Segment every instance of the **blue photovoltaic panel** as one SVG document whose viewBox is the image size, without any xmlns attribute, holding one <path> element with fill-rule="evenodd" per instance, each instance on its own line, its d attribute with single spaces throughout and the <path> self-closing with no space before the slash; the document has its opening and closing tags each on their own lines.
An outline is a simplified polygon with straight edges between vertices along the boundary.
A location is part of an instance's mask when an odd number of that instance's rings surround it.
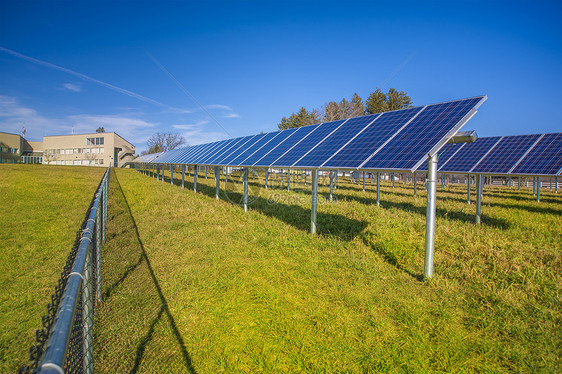
<svg viewBox="0 0 562 374">
<path fill-rule="evenodd" d="M 227 165 L 228 160 L 230 160 L 238 155 L 240 150 L 244 150 L 247 145 L 247 143 L 252 143 L 254 140 L 256 136 L 254 135 L 250 135 L 252 136 L 247 136 L 242 138 L 242 139 L 237 145 L 233 147 L 222 156 L 220 158 L 217 162 L 218 165 Z"/>
<path fill-rule="evenodd" d="M 161 161 L 163 163 L 177 163 L 177 161 L 182 154 L 186 151 L 185 147 L 177 149 L 176 149 L 166 152 L 166 159 Z"/>
<path fill-rule="evenodd" d="M 193 155 L 200 151 L 204 145 L 205 144 L 201 144 L 190 147 L 189 148 L 187 153 L 180 155 L 179 160 L 180 163 L 189 163 L 189 161 Z"/>
<path fill-rule="evenodd" d="M 256 162 L 269 153 L 273 149 L 281 143 L 288 137 L 293 134 L 296 129 L 289 129 L 291 130 L 278 131 L 276 136 L 265 146 L 260 149 L 243 161 L 244 166 L 252 166 Z"/>
<path fill-rule="evenodd" d="M 317 124 L 315 125 L 309 125 L 301 128 L 289 141 L 290 142 L 283 145 L 287 146 L 291 144 L 288 148 L 284 153 L 278 152 L 279 156 L 271 162 L 273 164 L 278 167 L 290 167 L 292 163 L 287 163 L 286 158 L 287 156 L 291 157 L 291 155 L 296 158 L 299 153 L 297 149 L 303 142 L 307 142 L 310 137 L 314 137 L 317 131 L 322 125 Z"/>
<path fill-rule="evenodd" d="M 338 120 L 317 125 L 309 135 L 300 142 L 289 152 L 284 155 L 278 160 L 277 159 L 276 164 L 281 166 L 290 167 L 314 147 L 322 141 L 333 131 L 346 120 Z"/>
<path fill-rule="evenodd" d="M 223 160 L 222 159 L 222 164 L 227 165 L 233 165 L 237 166 L 237 164 L 233 164 L 232 161 L 249 149 L 267 135 L 268 134 L 258 134 L 253 137 L 247 142 L 240 147 L 233 153 Z"/>
<path fill-rule="evenodd" d="M 536 145 L 523 159 L 512 172 L 512 174 L 554 175 L 556 175 L 562 167 L 562 133 L 553 133 L 551 134 L 545 134 L 544 136 Z"/>
<path fill-rule="evenodd" d="M 504 174 L 508 173 L 517 162 L 536 141 L 541 135 L 528 135 L 526 136 L 505 136 L 494 148 L 472 171 L 475 173 L 491 173 Z"/>
<path fill-rule="evenodd" d="M 502 137 L 489 137 L 485 138 L 478 138 L 474 143 L 466 143 L 466 145 L 440 168 L 438 167 L 440 172 L 452 172 L 469 173 L 472 169 L 482 158 L 498 141 Z"/>
<path fill-rule="evenodd" d="M 212 143 L 205 143 L 207 144 L 202 144 L 200 148 L 199 148 L 194 152 L 190 154 L 187 160 L 188 165 L 189 164 L 196 164 L 199 157 L 207 151 L 212 145 Z"/>
<path fill-rule="evenodd" d="M 382 113 L 381 117 L 379 118 L 356 138 L 345 147 L 336 155 L 326 162 L 322 167 L 342 168 L 346 167 L 353 168 L 357 168 L 371 155 L 414 116 L 421 111 L 422 107 L 417 107 L 408 109 Z"/>
<path fill-rule="evenodd" d="M 379 116 L 378 114 L 349 119 L 338 128 L 330 134 L 319 144 L 306 155 L 299 160 L 294 165 L 297 167 L 319 167 L 332 156 L 354 136 Z"/>
<path fill-rule="evenodd" d="M 471 143 L 451 143 L 445 145 L 442 150 L 438 154 L 438 172 L 440 172 L 442 167 L 446 167 L 447 163 L 454 158 L 455 155 L 462 150 L 463 147 Z M 427 163 L 422 163 L 416 171 L 427 171 Z"/>
<path fill-rule="evenodd" d="M 202 159 L 200 163 L 205 165 L 209 164 L 206 162 L 213 157 L 217 155 L 225 149 L 234 139 L 229 139 L 225 140 L 219 141 L 217 146 L 211 151 L 206 154 Z"/>
<path fill-rule="evenodd" d="M 232 151 L 236 149 L 245 137 L 238 137 L 240 138 L 235 138 L 231 140 L 231 142 L 206 161 L 207 164 L 212 165 L 218 165 L 218 161 L 222 158 L 229 154 Z"/>
<path fill-rule="evenodd" d="M 264 154 L 265 155 L 251 166 L 256 166 L 269 167 L 271 163 L 282 155 L 302 138 L 299 134 L 303 127 L 299 127 L 297 128 L 293 128 L 283 131 L 284 138 L 274 147 L 270 148 L 270 151 Z M 245 163 L 249 163 L 247 159 Z"/>
<path fill-rule="evenodd" d="M 478 97 L 444 103 L 429 105 L 399 133 L 375 155 L 361 167 L 368 169 L 413 169 L 421 161 L 427 158 L 428 153 L 441 141 L 446 141 L 446 135 L 457 127 L 463 118 L 479 105 L 486 97 Z"/>
<path fill-rule="evenodd" d="M 261 148 L 268 145 L 273 138 L 279 134 L 279 132 L 271 132 L 265 134 L 244 151 L 241 153 L 228 164 L 231 165 L 236 165 L 238 166 L 242 165 L 244 160 L 250 156 L 255 152 Z"/>
<path fill-rule="evenodd" d="M 216 142 L 210 143 L 210 146 L 205 149 L 205 150 L 198 154 L 196 158 L 193 160 L 194 164 L 202 164 L 209 154 L 211 154 L 218 148 L 219 148 L 222 142 L 218 141 Z"/>
</svg>

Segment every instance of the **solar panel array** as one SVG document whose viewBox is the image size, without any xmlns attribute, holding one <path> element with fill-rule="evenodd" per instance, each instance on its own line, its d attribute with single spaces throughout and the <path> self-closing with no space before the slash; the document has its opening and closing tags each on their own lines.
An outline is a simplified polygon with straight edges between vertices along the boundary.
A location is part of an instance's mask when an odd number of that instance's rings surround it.
<svg viewBox="0 0 562 374">
<path fill-rule="evenodd" d="M 259 167 L 273 167 L 296 168 L 394 170 L 413 171 L 426 161 L 428 153 L 435 154 L 471 117 L 488 97 L 477 97 L 370 115 L 301 127 L 275 132 L 243 137 L 177 149 L 162 154 L 151 163 L 190 164 L 214 166 Z"/>
<path fill-rule="evenodd" d="M 439 157 L 438 166 L 438 172 L 513 175 L 544 175 L 551 176 L 562 175 L 562 133 L 551 133 L 549 134 L 539 134 L 527 135 L 479 138 L 474 143 L 452 144 L 446 147 Z"/>
</svg>

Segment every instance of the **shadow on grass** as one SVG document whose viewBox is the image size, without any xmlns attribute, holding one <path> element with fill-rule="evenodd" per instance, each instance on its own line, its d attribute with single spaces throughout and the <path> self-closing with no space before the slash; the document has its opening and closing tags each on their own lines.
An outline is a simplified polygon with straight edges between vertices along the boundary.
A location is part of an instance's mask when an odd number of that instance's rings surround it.
<svg viewBox="0 0 562 374">
<path fill-rule="evenodd" d="M 296 203 L 303 203 L 302 199 L 306 199 L 306 203 L 310 204 L 310 192 L 301 191 L 305 194 L 278 194 L 273 198 L 266 198 L 259 196 L 259 191 L 264 188 L 263 184 L 249 180 L 248 209 L 257 211 L 270 217 L 278 219 L 303 231 L 309 231 L 311 223 L 311 210 L 302 207 Z M 341 215 L 317 212 L 318 235 L 333 235 L 345 240 L 350 240 L 363 231 L 367 226 L 367 222 L 351 219 Z M 243 206 L 243 193 L 236 191 L 242 186 L 239 176 L 229 177 L 226 185 L 231 187 L 225 189 L 225 180 L 221 174 L 219 199 L 237 205 Z M 197 192 L 210 197 L 216 198 L 216 188 L 197 182 Z M 194 183 L 185 179 L 184 184 L 185 189 L 193 190 Z M 181 188 L 181 177 L 173 180 L 173 184 Z M 171 183 L 167 175 L 162 183 Z M 275 192 L 277 187 L 267 190 Z M 214 175 L 208 179 L 214 181 Z M 258 194 L 252 193 L 258 190 Z"/>
<path fill-rule="evenodd" d="M 130 373 L 137 373 L 145 353 L 147 345 L 152 341 L 155 327 L 164 314 L 166 316 L 181 353 L 185 366 L 186 372 L 196 374 L 196 371 L 192 364 L 192 361 L 182 337 L 178 329 L 174 318 L 169 309 L 167 301 L 163 293 L 152 267 L 139 234 L 138 228 L 127 200 L 124 194 L 117 176 L 113 170 L 113 175 L 116 184 L 126 206 L 126 212 L 134 228 L 134 232 L 138 241 L 141 251 L 140 257 L 136 263 L 128 267 L 120 277 L 112 284 L 108 288 L 104 294 L 104 298 L 109 298 L 112 294 L 114 290 L 144 262 L 146 263 L 150 277 L 156 289 L 161 305 L 158 313 L 151 323 L 149 329 L 138 344 L 133 368 L 130 371 Z"/>
</svg>

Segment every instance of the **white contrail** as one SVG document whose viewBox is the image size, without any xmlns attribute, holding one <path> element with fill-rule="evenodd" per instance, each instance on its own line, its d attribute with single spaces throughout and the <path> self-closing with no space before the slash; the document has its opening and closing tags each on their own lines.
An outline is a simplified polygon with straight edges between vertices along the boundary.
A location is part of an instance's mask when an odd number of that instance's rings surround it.
<svg viewBox="0 0 562 374">
<path fill-rule="evenodd" d="M 406 64 L 408 64 L 411 59 L 416 55 L 418 51 L 416 50 L 410 55 L 393 71 L 383 82 L 380 86 L 381 88 L 389 82 Z"/>
<path fill-rule="evenodd" d="M 31 57 L 0 46 L 0 51 L 4 52 L 24 60 L 70 74 L 85 80 L 102 86 L 123 94 L 151 104 L 176 111 L 180 111 L 188 114 L 190 111 L 183 109 L 171 107 L 152 99 L 133 92 L 96 79 L 83 74 L 57 65 Z"/>
</svg>

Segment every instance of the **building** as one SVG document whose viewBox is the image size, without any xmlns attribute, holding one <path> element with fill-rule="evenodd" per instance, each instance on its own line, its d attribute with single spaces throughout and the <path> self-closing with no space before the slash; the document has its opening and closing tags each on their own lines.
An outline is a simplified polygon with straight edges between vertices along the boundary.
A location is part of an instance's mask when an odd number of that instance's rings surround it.
<svg viewBox="0 0 562 374">
<path fill-rule="evenodd" d="M 78 134 L 74 135 L 45 136 L 43 139 L 43 164 L 58 165 L 83 165 L 109 167 L 122 167 L 128 162 L 134 159 L 135 151 L 135 147 L 115 132 L 108 132 L 106 133 Z"/>
<path fill-rule="evenodd" d="M 22 135 L 0 132 L 0 163 L 42 163 L 43 149 L 43 142 L 37 142 L 27 141 Z"/>
</svg>

